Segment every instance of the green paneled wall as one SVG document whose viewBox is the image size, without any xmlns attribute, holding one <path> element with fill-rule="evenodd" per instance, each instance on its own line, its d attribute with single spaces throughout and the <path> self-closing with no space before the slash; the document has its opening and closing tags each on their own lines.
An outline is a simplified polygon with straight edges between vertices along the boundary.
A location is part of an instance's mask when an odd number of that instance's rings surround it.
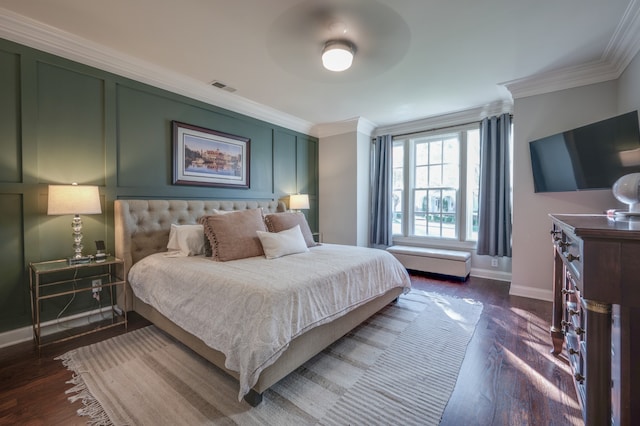
<svg viewBox="0 0 640 426">
<path fill-rule="evenodd" d="M 39 62 L 37 66 L 37 120 L 35 124 L 37 131 L 37 170 L 39 183 L 69 183 L 74 182 L 104 186 L 105 182 L 104 168 L 105 160 L 105 110 L 104 79 L 88 75 L 45 63 Z"/>
<path fill-rule="evenodd" d="M 315 138 L 121 77 L 17 44 L 0 39 L 0 178 L 0 236 L 2 240 L 0 264 L 0 333 L 31 324 L 27 266 L 29 262 L 62 258 L 71 254 L 71 216 L 46 216 L 48 184 L 74 183 L 100 185 L 103 214 L 83 216 L 85 253 L 93 252 L 93 240 L 104 239 L 109 250 L 113 250 L 113 201 L 118 198 L 286 199 L 289 193 L 304 192 L 310 194 L 311 206 L 308 215 L 311 228 L 317 231 L 318 142 Z M 250 189 L 241 189 L 172 185 L 173 149 L 171 124 L 174 120 L 237 135 L 251 139 Z M 56 317 L 69 300 L 54 300 L 41 312 L 45 321 Z M 64 314 L 95 308 L 94 301 L 77 298 Z"/>
<path fill-rule="evenodd" d="M 12 323 L 13 318 L 30 317 L 30 307 L 28 295 L 28 283 L 23 282 L 24 266 L 23 219 L 22 198 L 21 194 L 0 194 L 0 242 L 0 269 L 1 273 L 0 278 L 2 285 L 0 285 L 0 320 L 1 324 Z"/>
<path fill-rule="evenodd" d="M 274 147 L 274 179 L 279 185 L 274 189 L 283 193 L 298 193 L 296 178 L 296 163 L 292 161 L 288 153 L 296 153 L 296 135 L 278 131 L 274 133 L 278 142 Z"/>
<path fill-rule="evenodd" d="M 0 50 L 0 94 L 0 145 L 1 154 L 0 157 L 0 182 L 20 182 L 21 169 L 20 164 L 20 87 L 20 59 L 19 55 L 13 53 Z"/>
</svg>

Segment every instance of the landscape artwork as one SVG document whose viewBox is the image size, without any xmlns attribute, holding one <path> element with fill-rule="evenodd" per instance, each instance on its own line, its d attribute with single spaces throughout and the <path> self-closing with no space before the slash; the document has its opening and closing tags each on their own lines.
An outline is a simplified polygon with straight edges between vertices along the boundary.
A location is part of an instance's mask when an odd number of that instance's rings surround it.
<svg viewBox="0 0 640 426">
<path fill-rule="evenodd" d="M 249 188 L 249 161 L 250 139 L 213 130 L 173 121 L 174 147 L 174 164 L 173 183 L 183 185 L 218 186 L 222 187 Z"/>
</svg>

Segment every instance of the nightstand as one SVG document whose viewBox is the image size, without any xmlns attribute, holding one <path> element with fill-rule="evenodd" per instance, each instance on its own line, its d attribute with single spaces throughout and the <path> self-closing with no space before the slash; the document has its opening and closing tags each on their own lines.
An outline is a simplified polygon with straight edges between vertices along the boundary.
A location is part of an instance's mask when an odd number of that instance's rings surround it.
<svg viewBox="0 0 640 426">
<path fill-rule="evenodd" d="M 127 315 L 126 310 L 121 310 L 117 305 L 117 291 L 119 285 L 124 296 L 124 303 L 126 307 L 126 282 L 117 278 L 115 272 L 116 266 L 124 264 L 122 260 L 109 255 L 104 261 L 70 265 L 67 260 L 59 260 L 29 263 L 29 281 L 31 297 L 32 319 L 34 338 L 34 342 L 39 351 L 43 346 L 64 341 L 108 328 L 119 326 L 127 327 Z M 90 294 L 99 301 L 100 308 L 98 312 L 100 319 L 96 321 L 89 321 L 81 326 L 72 326 L 67 329 L 62 337 L 57 333 L 45 336 L 42 335 L 41 318 L 42 302 L 51 299 L 67 296 L 74 300 L 76 294 Z"/>
</svg>

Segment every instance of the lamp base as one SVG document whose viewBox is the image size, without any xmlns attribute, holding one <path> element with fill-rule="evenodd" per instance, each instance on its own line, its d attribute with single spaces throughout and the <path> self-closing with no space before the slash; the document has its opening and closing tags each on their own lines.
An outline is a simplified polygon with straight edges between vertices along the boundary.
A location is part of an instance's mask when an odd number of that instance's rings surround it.
<svg viewBox="0 0 640 426">
<path fill-rule="evenodd" d="M 82 256 L 80 257 L 71 257 L 67 259 L 68 265 L 86 264 L 91 262 L 93 258 L 92 256 Z"/>
</svg>

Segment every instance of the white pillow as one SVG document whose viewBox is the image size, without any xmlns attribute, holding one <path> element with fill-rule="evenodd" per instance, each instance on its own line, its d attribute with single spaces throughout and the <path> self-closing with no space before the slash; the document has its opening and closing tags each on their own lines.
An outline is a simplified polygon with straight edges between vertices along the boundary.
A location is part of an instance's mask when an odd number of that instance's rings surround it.
<svg viewBox="0 0 640 426">
<path fill-rule="evenodd" d="M 227 211 L 229 210 L 224 210 L 212 209 L 212 214 L 228 214 L 236 212 L 238 210 L 233 210 Z"/>
<path fill-rule="evenodd" d="M 169 240 L 167 247 L 168 250 L 177 250 L 184 256 L 192 256 L 204 254 L 204 226 L 199 224 L 187 225 L 180 225 L 172 224 L 170 229 Z"/>
<path fill-rule="evenodd" d="M 267 259 L 273 259 L 287 255 L 309 251 L 305 240 L 303 236 L 299 225 L 294 226 L 296 227 L 276 233 L 260 231 L 256 231 L 262 245 L 263 250 Z"/>
</svg>

